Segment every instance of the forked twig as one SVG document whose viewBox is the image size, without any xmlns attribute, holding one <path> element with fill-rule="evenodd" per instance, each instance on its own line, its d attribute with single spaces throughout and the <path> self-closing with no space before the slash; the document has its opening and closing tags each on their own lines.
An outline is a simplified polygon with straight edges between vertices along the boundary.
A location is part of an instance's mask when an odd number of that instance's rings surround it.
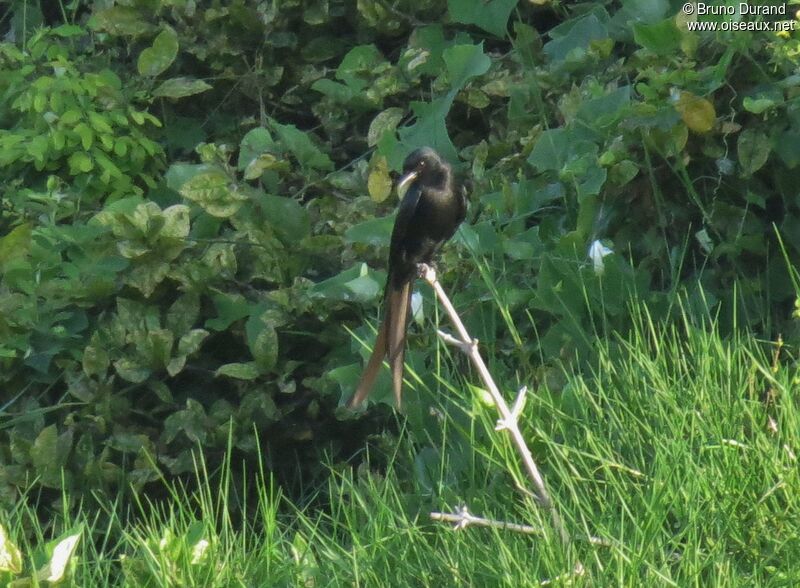
<svg viewBox="0 0 800 588">
<path fill-rule="evenodd" d="M 477 516 L 468 511 L 468 506 L 462 506 L 452 513 L 431 512 L 430 516 L 432 520 L 453 524 L 456 530 L 460 530 L 472 525 L 476 526 L 492 528 L 532 535 L 544 535 L 542 528 L 521 524 L 495 520 Z M 584 541 L 594 545 L 606 547 L 611 547 L 615 544 L 609 540 L 594 536 L 576 537 L 575 541 Z"/>
<path fill-rule="evenodd" d="M 456 513 L 450 513 L 430 512 L 431 520 L 453 523 L 456 530 L 463 529 L 470 525 L 508 530 L 525 534 L 530 534 L 539 535 L 543 534 L 542 529 L 533 526 L 494 520 L 476 516 L 469 512 L 467 506 L 461 506 Z"/>
<path fill-rule="evenodd" d="M 506 430 L 510 434 L 527 472 L 532 481 L 536 497 L 539 503 L 550 515 L 553 527 L 565 545 L 570 543 L 570 538 L 550 497 L 538 468 L 519 428 L 517 416 L 522 404 L 525 388 L 521 389 L 514 406 L 514 410 L 510 409 L 493 379 L 478 350 L 478 341 L 470 336 L 446 293 L 437 279 L 435 270 L 426 264 L 419 264 L 420 274 L 433 288 L 439 301 L 443 305 L 458 333 L 459 338 L 438 331 L 440 336 L 447 343 L 457 347 L 468 356 L 478 371 L 481 379 L 491 395 L 500 414 L 496 430 Z"/>
</svg>

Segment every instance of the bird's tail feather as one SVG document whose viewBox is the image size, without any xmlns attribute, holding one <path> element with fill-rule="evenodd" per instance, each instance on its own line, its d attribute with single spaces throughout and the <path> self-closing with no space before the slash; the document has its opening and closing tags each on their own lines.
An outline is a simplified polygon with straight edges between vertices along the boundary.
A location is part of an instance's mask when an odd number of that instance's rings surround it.
<svg viewBox="0 0 800 588">
<path fill-rule="evenodd" d="M 379 372 L 384 357 L 388 357 L 392 373 L 393 389 L 398 409 L 401 405 L 406 333 L 411 294 L 411 283 L 407 282 L 399 289 L 392 288 L 391 280 L 387 283 L 385 312 L 385 316 L 377 335 L 372 353 L 359 382 L 355 393 L 348 402 L 347 407 L 354 408 L 359 406 L 370 393 Z"/>
<path fill-rule="evenodd" d="M 393 390 L 396 402 L 396 407 L 400 410 L 402 402 L 402 389 L 404 370 L 404 360 L 406 337 L 409 314 L 411 291 L 411 282 L 406 282 L 401 289 L 390 293 L 388 304 L 391 319 L 387 331 L 387 354 L 392 374 Z"/>
</svg>

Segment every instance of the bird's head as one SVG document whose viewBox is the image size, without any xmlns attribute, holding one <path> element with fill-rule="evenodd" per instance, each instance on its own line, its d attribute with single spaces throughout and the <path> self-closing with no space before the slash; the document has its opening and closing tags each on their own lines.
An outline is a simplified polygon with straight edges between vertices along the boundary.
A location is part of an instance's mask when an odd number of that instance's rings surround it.
<svg viewBox="0 0 800 588">
<path fill-rule="evenodd" d="M 406 157 L 403 166 L 403 174 L 397 184 L 398 193 L 402 196 L 413 182 L 418 181 L 421 185 L 436 189 L 443 189 L 449 180 L 450 166 L 432 148 L 424 147 L 415 150 Z"/>
</svg>

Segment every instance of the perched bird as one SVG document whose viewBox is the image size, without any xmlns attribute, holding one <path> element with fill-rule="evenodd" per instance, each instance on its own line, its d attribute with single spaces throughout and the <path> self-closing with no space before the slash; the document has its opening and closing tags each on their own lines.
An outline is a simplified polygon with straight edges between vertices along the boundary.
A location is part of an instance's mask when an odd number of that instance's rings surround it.
<svg viewBox="0 0 800 588">
<path fill-rule="evenodd" d="M 385 316 L 378 332 L 373 351 L 355 393 L 348 403 L 349 407 L 358 407 L 369 394 L 379 371 L 383 358 L 387 356 L 392 374 L 393 389 L 397 407 L 401 407 L 405 344 L 413 281 L 417 275 L 419 263 L 429 263 L 441 245 L 453 236 L 466 214 L 466 198 L 461 186 L 457 185 L 451 167 L 432 148 L 420 148 L 408 155 L 404 162 L 403 173 L 397 185 L 398 194 L 402 196 L 391 238 L 387 281 L 384 292 Z"/>
</svg>

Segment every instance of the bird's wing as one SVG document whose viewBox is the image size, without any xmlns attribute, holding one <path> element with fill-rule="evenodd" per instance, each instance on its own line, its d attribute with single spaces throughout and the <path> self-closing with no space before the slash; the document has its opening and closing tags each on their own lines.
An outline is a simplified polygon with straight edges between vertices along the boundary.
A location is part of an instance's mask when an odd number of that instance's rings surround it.
<svg viewBox="0 0 800 588">
<path fill-rule="evenodd" d="M 402 263 L 405 261 L 400 258 L 403 242 L 408 232 L 409 227 L 416 211 L 421 195 L 421 189 L 415 182 L 408 189 L 399 206 L 394 225 L 391 237 L 389 266 L 396 265 L 394 262 Z"/>
</svg>

